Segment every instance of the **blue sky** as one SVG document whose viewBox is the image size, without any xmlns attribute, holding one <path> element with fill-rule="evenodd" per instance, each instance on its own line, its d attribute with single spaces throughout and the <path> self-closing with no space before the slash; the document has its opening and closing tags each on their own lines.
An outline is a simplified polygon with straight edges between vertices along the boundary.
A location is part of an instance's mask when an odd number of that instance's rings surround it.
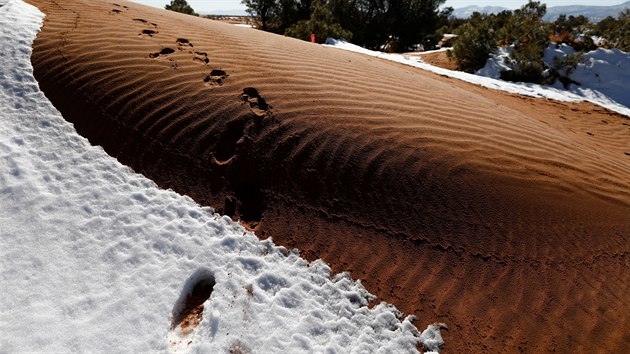
<svg viewBox="0 0 630 354">
<path fill-rule="evenodd" d="M 216 12 L 222 10 L 244 9 L 245 8 L 240 2 L 240 0 L 187 0 L 194 10 L 201 13 Z M 472 5 L 476 5 L 485 6 L 489 5 L 494 6 L 501 6 L 509 8 L 518 8 L 527 2 L 527 0 L 447 0 L 446 5 L 456 8 Z M 550 0 L 546 1 L 542 0 L 548 6 L 581 5 L 598 5 L 602 6 L 611 5 L 616 5 L 622 3 L 627 0 Z M 163 8 L 166 4 L 170 3 L 170 0 L 131 0 L 133 1 L 151 6 Z"/>
</svg>

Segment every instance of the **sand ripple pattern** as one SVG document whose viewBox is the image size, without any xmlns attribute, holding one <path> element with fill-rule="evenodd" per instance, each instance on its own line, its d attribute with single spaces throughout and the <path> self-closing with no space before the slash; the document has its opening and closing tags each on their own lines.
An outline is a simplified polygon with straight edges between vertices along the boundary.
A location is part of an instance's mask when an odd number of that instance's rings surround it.
<svg viewBox="0 0 630 354">
<path fill-rule="evenodd" d="M 448 352 L 585 351 L 630 352 L 630 305 L 626 294 L 630 293 L 630 119 L 587 104 L 554 103 L 495 92 L 380 60 L 249 29 L 122 2 L 75 0 L 32 0 L 48 17 L 36 42 L 32 59 L 36 77 L 46 95 L 83 136 L 163 187 L 172 188 L 241 221 L 262 237 L 272 236 L 277 243 L 300 248 L 308 258 L 324 258 L 336 271 L 349 270 L 378 296 L 419 317 L 421 323 L 446 322 L 452 330 L 444 334 Z"/>
</svg>

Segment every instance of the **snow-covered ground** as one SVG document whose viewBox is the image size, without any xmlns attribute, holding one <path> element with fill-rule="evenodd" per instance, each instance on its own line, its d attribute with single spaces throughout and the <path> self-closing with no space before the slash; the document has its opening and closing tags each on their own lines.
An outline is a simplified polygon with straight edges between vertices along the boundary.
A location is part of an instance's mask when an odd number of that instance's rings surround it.
<svg viewBox="0 0 630 354">
<path fill-rule="evenodd" d="M 582 78 L 581 86 L 571 85 L 570 90 L 564 90 L 561 84 L 557 86 L 546 86 L 529 83 L 516 83 L 499 80 L 494 73 L 506 66 L 503 59 L 491 61 L 477 75 L 440 68 L 424 62 L 419 57 L 397 54 L 392 54 L 369 50 L 341 40 L 336 40 L 329 38 L 326 42 L 328 46 L 361 53 L 412 66 L 441 75 L 458 79 L 488 88 L 534 97 L 545 98 L 559 101 L 570 102 L 588 101 L 624 115 L 630 116 L 630 54 L 618 51 L 609 51 L 601 49 L 592 54 L 588 53 L 585 57 L 588 61 L 580 65 L 574 74 L 578 83 Z M 506 51 L 498 53 L 498 57 L 503 58 Z"/>
<path fill-rule="evenodd" d="M 568 73 L 561 69 L 561 73 L 579 84 L 572 84 L 568 86 L 568 91 L 578 96 L 584 97 L 592 102 L 609 100 L 630 108 L 630 54 L 616 49 L 610 49 L 598 48 L 598 49 L 585 53 L 573 72 Z M 511 47 L 499 48 L 497 53 L 491 56 L 484 67 L 475 74 L 499 80 L 501 71 L 513 69 L 513 62 L 510 57 Z M 573 55 L 577 52 L 568 44 L 559 44 L 551 43 L 544 52 L 543 61 L 551 68 L 556 68 L 556 58 L 561 59 L 569 55 Z M 564 90 L 563 84 L 557 81 L 551 86 L 559 90 Z"/>
<path fill-rule="evenodd" d="M 236 23 L 233 25 L 240 27 L 250 28 L 254 28 L 256 27 L 250 24 L 240 23 Z"/>
<path fill-rule="evenodd" d="M 418 344 L 423 342 L 426 349 L 437 350 L 442 343 L 438 325 L 430 325 L 422 334 L 392 306 L 382 303 L 370 309 L 366 306 L 371 296 L 361 285 L 346 274 L 333 275 L 325 263 L 318 261 L 309 264 L 296 252 L 274 245 L 271 240 L 260 240 L 226 217 L 222 217 L 169 190 L 162 190 L 149 180 L 125 167 L 80 136 L 44 96 L 33 76 L 30 60 L 32 42 L 42 23 L 43 13 L 19 0 L 0 0 L 0 117 L 0 352 L 163 352 L 174 351 L 211 353 L 228 352 L 325 352 L 329 353 L 372 352 L 415 352 Z M 173 319 L 182 309 L 190 292 L 201 284 L 212 291 L 204 307 L 201 323 L 193 332 L 173 325 Z"/>
</svg>

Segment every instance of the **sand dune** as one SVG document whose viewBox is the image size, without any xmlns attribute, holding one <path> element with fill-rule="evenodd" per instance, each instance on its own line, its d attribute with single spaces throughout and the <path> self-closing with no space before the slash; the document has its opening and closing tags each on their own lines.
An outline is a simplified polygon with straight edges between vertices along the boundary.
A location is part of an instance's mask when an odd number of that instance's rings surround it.
<svg viewBox="0 0 630 354">
<path fill-rule="evenodd" d="M 307 258 L 323 258 L 337 271 L 348 270 L 375 294 L 425 323 L 436 320 L 449 324 L 450 332 L 444 332 L 447 353 L 536 351 L 581 352 L 630 352 L 630 149 L 630 119 L 589 104 L 570 104 L 531 99 L 492 91 L 397 64 L 254 30 L 123 2 L 75 0 L 31 0 L 48 17 L 34 45 L 33 66 L 42 90 L 80 133 L 129 166 L 167 188 L 172 188 L 243 222 L 263 237 L 271 236 L 277 243 L 299 248 Z"/>
</svg>

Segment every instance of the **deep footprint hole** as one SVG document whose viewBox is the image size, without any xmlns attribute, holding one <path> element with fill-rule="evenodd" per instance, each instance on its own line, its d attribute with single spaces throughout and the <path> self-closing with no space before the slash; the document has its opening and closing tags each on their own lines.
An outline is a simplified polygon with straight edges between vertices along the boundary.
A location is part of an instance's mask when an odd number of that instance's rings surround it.
<svg viewBox="0 0 630 354">
<path fill-rule="evenodd" d="M 242 222 L 249 228 L 253 229 L 261 222 L 263 211 L 263 195 L 261 189 L 256 185 L 243 185 L 237 187 L 235 193 L 239 201 L 239 215 Z"/>
<path fill-rule="evenodd" d="M 205 79 L 204 77 L 204 83 L 214 84 L 215 85 L 219 85 L 219 86 L 223 84 L 223 80 L 227 78 L 229 76 L 225 71 L 216 69 L 213 69 L 210 73 Z"/>
<path fill-rule="evenodd" d="M 249 98 L 259 98 L 260 96 L 256 88 L 250 87 L 246 87 L 243 89 L 243 93 L 242 95 L 245 100 L 246 100 Z"/>
<path fill-rule="evenodd" d="M 173 307 L 172 314 L 171 331 L 179 326 L 181 328 L 184 335 L 189 334 L 192 330 L 198 326 L 202 319 L 204 304 L 210 297 L 216 282 L 214 274 L 212 271 L 206 268 L 201 268 L 188 278 L 178 299 Z"/>
<path fill-rule="evenodd" d="M 161 55 L 166 55 L 174 53 L 175 51 L 174 49 L 167 47 L 165 48 L 164 48 L 158 53 Z"/>
<path fill-rule="evenodd" d="M 160 56 L 161 55 L 168 55 L 174 53 L 175 51 L 174 49 L 166 47 L 167 48 L 164 48 L 159 52 L 149 54 L 149 57 L 152 58 L 156 58 Z"/>
<path fill-rule="evenodd" d="M 211 76 L 222 77 L 226 77 L 228 76 L 226 72 L 222 70 L 214 69 L 213 69 L 209 75 Z"/>
<path fill-rule="evenodd" d="M 235 121 L 228 123 L 226 128 L 221 134 L 218 140 L 214 154 L 215 158 L 218 162 L 224 162 L 230 159 L 235 156 L 238 142 L 244 135 L 245 122 L 241 121 Z"/>
<path fill-rule="evenodd" d="M 183 38 L 177 38 L 176 43 L 181 46 L 186 45 L 192 47 L 193 47 L 192 43 L 187 39 Z"/>
<path fill-rule="evenodd" d="M 250 87 L 245 87 L 241 95 L 241 99 L 246 102 L 248 102 L 251 108 L 256 108 L 262 111 L 268 111 L 269 107 L 265 100 L 258 92 L 256 88 Z"/>
</svg>

